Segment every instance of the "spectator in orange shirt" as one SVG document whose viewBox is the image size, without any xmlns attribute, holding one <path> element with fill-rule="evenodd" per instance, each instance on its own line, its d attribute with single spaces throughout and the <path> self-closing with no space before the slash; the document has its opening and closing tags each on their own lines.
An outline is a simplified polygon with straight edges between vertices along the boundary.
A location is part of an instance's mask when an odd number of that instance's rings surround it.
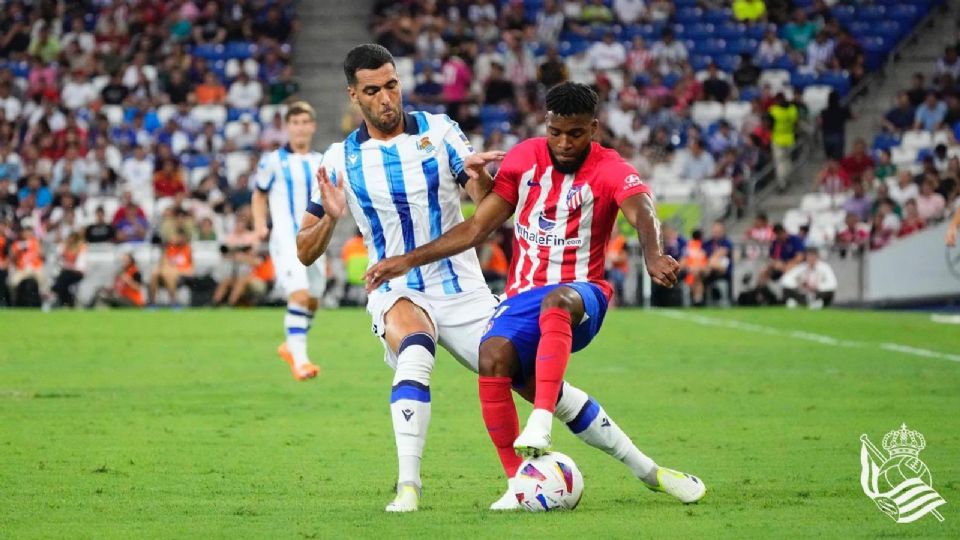
<svg viewBox="0 0 960 540">
<path fill-rule="evenodd" d="M 92 304 L 104 303 L 112 307 L 143 307 L 145 302 L 142 290 L 142 276 L 136 261 L 130 253 L 124 253 L 121 257 L 121 268 L 115 277 L 112 288 L 100 288 Z"/>
<path fill-rule="evenodd" d="M 179 193 L 186 193 L 186 188 L 183 171 L 177 165 L 175 159 L 165 159 L 162 164 L 161 170 L 154 173 L 153 184 L 155 197 L 158 198 L 175 196 Z"/>
<path fill-rule="evenodd" d="M 8 278 L 8 283 L 13 293 L 14 305 L 22 306 L 26 305 L 39 306 L 40 298 L 29 299 L 20 297 L 18 290 L 21 284 L 28 280 L 34 280 L 41 296 L 46 296 L 45 292 L 48 284 L 44 268 L 44 262 L 41 247 L 32 227 L 24 227 L 20 234 L 20 239 L 12 244 L 10 251 L 11 272 Z"/>
<path fill-rule="evenodd" d="M 235 282 L 228 301 L 230 306 L 235 306 L 243 302 L 247 305 L 256 305 L 260 299 L 270 290 L 275 279 L 275 270 L 271 259 L 268 253 L 254 254 L 246 254 L 251 269 L 249 273 Z"/>
<path fill-rule="evenodd" d="M 485 242 L 477 248 L 478 257 L 480 262 L 483 276 L 489 287 L 496 293 L 502 292 L 505 286 L 508 268 L 508 260 L 503 250 L 499 244 L 500 240 L 500 232 L 495 230 Z"/>
<path fill-rule="evenodd" d="M 353 237 L 346 242 L 341 251 L 341 261 L 343 265 L 346 279 L 346 284 L 344 292 L 344 297 L 341 301 L 341 305 L 365 305 L 366 299 L 365 283 L 363 276 L 369 264 L 369 257 L 360 229 L 355 229 Z M 327 275 L 333 275 L 329 271 Z"/>
<path fill-rule="evenodd" d="M 708 266 L 708 258 L 706 252 L 703 247 L 702 233 L 699 229 L 692 232 L 692 238 L 688 243 L 686 247 L 686 252 L 681 263 L 681 269 L 686 271 L 685 282 L 690 289 L 691 293 L 691 300 L 694 305 L 703 305 L 704 301 L 704 275 L 709 271 Z"/>
<path fill-rule="evenodd" d="M 165 249 L 164 255 L 158 267 L 151 277 L 149 289 L 149 304 L 154 305 L 158 288 L 162 284 L 168 292 L 171 304 L 176 306 L 176 292 L 179 287 L 184 284 L 185 279 L 192 277 L 193 272 L 192 257 L 192 251 L 184 230 L 178 230 L 171 238 Z"/>
<path fill-rule="evenodd" d="M 613 233 L 607 245 L 606 256 L 606 266 L 605 279 L 613 285 L 614 292 L 613 305 L 622 305 L 624 294 L 624 287 L 626 276 L 628 269 L 628 256 L 626 248 L 626 239 L 615 225 Z"/>
<path fill-rule="evenodd" d="M 76 300 L 73 288 L 83 279 L 86 266 L 86 245 L 79 232 L 73 232 L 68 235 L 61 252 L 61 271 L 58 275 L 52 288 L 57 297 L 57 304 L 61 306 L 74 307 Z"/>
<path fill-rule="evenodd" d="M 226 90 L 222 83 L 217 79 L 215 74 L 211 71 L 207 71 L 204 75 L 202 83 L 196 87 L 195 92 L 196 103 L 199 105 L 220 105 L 224 104 L 226 96 Z"/>
</svg>

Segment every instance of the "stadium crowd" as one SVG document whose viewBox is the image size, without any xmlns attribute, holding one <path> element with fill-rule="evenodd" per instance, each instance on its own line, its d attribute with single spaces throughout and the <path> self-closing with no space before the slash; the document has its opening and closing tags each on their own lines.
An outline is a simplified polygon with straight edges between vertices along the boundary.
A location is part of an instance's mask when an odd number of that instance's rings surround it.
<svg viewBox="0 0 960 540">
<path fill-rule="evenodd" d="M 297 96 L 298 86 L 292 66 L 290 39 L 298 27 L 291 0 L 141 0 L 126 2 L 89 0 L 78 2 L 6 2 L 0 11 L 0 278 L 11 287 L 0 287 L 0 306 L 18 297 L 73 306 L 77 283 L 85 278 L 86 259 L 102 244 L 120 245 L 127 254 L 114 282 L 94 295 L 96 301 L 142 305 L 155 302 L 161 289 L 176 303 L 180 285 L 190 286 L 193 303 L 237 303 L 270 289 L 270 260 L 250 229 L 251 174 L 260 153 L 285 143 L 281 106 Z M 693 192 L 727 182 L 728 214 L 743 215 L 750 179 L 771 164 L 782 187 L 799 133 L 819 125 L 831 156 L 843 156 L 841 98 L 887 53 L 930 4 L 853 7 L 828 1 L 692 0 L 379 0 L 369 20 L 370 35 L 397 56 L 407 107 L 446 113 L 459 122 L 478 149 L 504 149 L 542 130 L 544 90 L 565 79 L 591 84 L 601 97 L 602 144 L 615 148 L 662 193 L 689 200 Z M 733 248 L 712 249 L 721 236 L 714 225 L 708 239 L 692 237 L 707 249 L 677 252 L 688 263 L 687 283 L 694 302 L 702 302 L 719 280 L 732 295 Z M 509 234 L 499 234 L 479 250 L 485 271 L 493 284 L 502 283 L 510 250 Z M 907 229 L 919 226 L 929 208 L 886 205 L 873 198 L 861 221 L 886 221 L 902 207 Z M 363 297 L 358 278 L 365 259 L 354 237 L 341 252 L 349 300 Z M 609 275 L 622 299 L 629 245 L 617 234 L 610 245 Z M 851 155 L 830 167 L 862 166 L 858 183 L 871 190 L 870 175 L 886 179 L 885 158 L 869 168 L 859 144 Z M 771 228 L 748 241 L 774 260 L 780 256 Z M 936 128 L 938 111 L 960 102 L 929 102 L 930 113 L 915 112 L 918 123 Z M 938 149 L 925 158 L 934 166 L 951 164 Z M 884 18 L 866 27 L 854 18 L 876 12 Z M 947 51 L 943 70 L 959 66 L 956 53 Z M 344 131 L 355 129 L 358 116 L 344 118 Z M 149 256 L 143 246 L 160 246 L 162 256 Z M 927 89 L 922 83 L 908 92 L 911 100 Z M 821 183 L 834 192 L 831 176 Z M 937 76 L 938 92 L 947 79 Z"/>
<path fill-rule="evenodd" d="M 94 300 L 117 304 L 143 305 L 154 300 L 161 285 L 176 299 L 176 288 L 185 283 L 196 289 L 214 289 L 196 271 L 192 246 L 218 246 L 213 270 L 218 285 L 212 300 L 236 303 L 248 289 L 260 290 L 271 280 L 269 264 L 252 235 L 250 220 L 250 176 L 259 154 L 286 142 L 279 107 L 296 96 L 299 88 L 290 63 L 290 37 L 298 30 L 293 4 L 290 0 L 174 1 L 143 0 L 124 2 L 90 0 L 71 2 L 4 2 L 0 12 L 0 277 L 0 303 L 74 305 L 76 284 L 84 279 L 88 257 L 102 246 L 120 246 L 125 255 L 113 285 L 98 291 Z M 154 258 L 147 246 L 161 246 L 162 254 L 154 267 Z"/>
</svg>

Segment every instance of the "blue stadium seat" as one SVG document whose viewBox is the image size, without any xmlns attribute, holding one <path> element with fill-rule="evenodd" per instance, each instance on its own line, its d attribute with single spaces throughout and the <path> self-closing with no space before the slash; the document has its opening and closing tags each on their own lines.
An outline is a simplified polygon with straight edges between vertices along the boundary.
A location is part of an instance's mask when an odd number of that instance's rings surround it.
<svg viewBox="0 0 960 540">
<path fill-rule="evenodd" d="M 843 26 L 847 26 L 856 19 L 856 9 L 850 5 L 837 5 L 830 11 L 833 15 Z"/>
<path fill-rule="evenodd" d="M 886 56 L 892 47 L 887 40 L 881 37 L 873 36 L 869 36 L 860 40 L 865 52 L 865 66 L 867 70 L 872 71 L 877 69 L 882 66 Z"/>
<path fill-rule="evenodd" d="M 875 150 L 888 150 L 893 147 L 899 146 L 900 142 L 898 137 L 889 133 L 882 132 L 877 134 L 873 142 L 872 148 Z"/>
<path fill-rule="evenodd" d="M 238 121 L 244 113 L 250 114 L 255 120 L 259 118 L 259 109 L 255 108 L 248 109 L 242 108 L 231 108 L 233 107 L 227 109 L 227 122 Z"/>
<path fill-rule="evenodd" d="M 859 38 L 870 35 L 873 35 L 872 29 L 873 25 L 871 23 L 863 21 L 852 21 L 845 25 L 853 36 Z"/>
<path fill-rule="evenodd" d="M 210 61 L 225 59 L 225 48 L 223 45 L 215 44 L 200 44 L 193 47 L 191 54 L 204 58 Z"/>
<path fill-rule="evenodd" d="M 817 77 L 811 74 L 797 73 L 793 73 L 790 82 L 796 89 L 801 91 L 808 86 L 810 86 L 817 83 Z"/>
<path fill-rule="evenodd" d="M 849 75 L 843 72 L 828 72 L 820 75 L 816 83 L 830 86 L 839 93 L 841 97 L 846 95 L 849 91 L 851 86 Z"/>
<path fill-rule="evenodd" d="M 230 42 L 226 44 L 224 54 L 226 59 L 237 59 L 242 60 L 253 57 L 255 54 L 257 49 L 255 44 L 248 42 Z"/>
<path fill-rule="evenodd" d="M 720 24 L 733 19 L 732 10 L 728 8 L 722 9 L 714 9 L 706 12 L 703 17 L 703 21 L 716 25 Z"/>
<path fill-rule="evenodd" d="M 857 10 L 856 15 L 859 20 L 871 22 L 879 22 L 887 19 L 885 6 L 873 5 L 875 6 L 866 5 Z"/>
<path fill-rule="evenodd" d="M 739 90 L 739 96 L 741 101 L 752 101 L 759 98 L 761 94 L 760 90 L 755 87 L 746 87 Z"/>
<path fill-rule="evenodd" d="M 683 7 L 677 9 L 674 19 L 677 22 L 681 24 L 695 24 L 701 22 L 703 19 L 704 13 L 702 9 L 698 7 Z"/>
<path fill-rule="evenodd" d="M 888 9 L 889 19 L 903 22 L 905 25 L 912 26 L 921 18 L 921 12 L 917 6 L 909 4 L 897 4 Z"/>
<path fill-rule="evenodd" d="M 907 32 L 907 28 L 896 21 L 885 21 L 875 23 L 872 27 L 870 34 L 871 35 L 882 37 L 888 40 L 896 42 Z"/>
<path fill-rule="evenodd" d="M 738 65 L 740 60 L 737 55 L 729 54 L 726 54 L 713 57 L 714 62 L 715 62 L 720 70 L 725 72 L 732 73 Z"/>
</svg>

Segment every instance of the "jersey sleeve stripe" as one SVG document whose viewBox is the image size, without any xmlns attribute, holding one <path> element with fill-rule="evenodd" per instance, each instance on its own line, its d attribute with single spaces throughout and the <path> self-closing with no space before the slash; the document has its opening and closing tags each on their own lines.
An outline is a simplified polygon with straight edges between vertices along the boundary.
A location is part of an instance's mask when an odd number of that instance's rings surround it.
<svg viewBox="0 0 960 540">
<path fill-rule="evenodd" d="M 282 172 L 286 183 L 289 209 L 295 233 L 299 232 L 299 224 L 296 219 L 295 203 L 294 198 L 294 189 L 292 175 L 289 164 L 290 158 L 286 150 L 281 147 L 279 155 Z"/>
<path fill-rule="evenodd" d="M 464 162 L 453 146 L 449 142 L 445 141 L 444 142 L 448 156 L 449 164 L 451 171 L 456 178 L 456 181 L 462 186 L 466 184 L 469 178 L 464 168 Z"/>
<path fill-rule="evenodd" d="M 410 252 L 416 248 L 416 241 L 410 208 L 404 183 L 402 164 L 397 146 L 385 147 L 380 148 L 384 169 L 390 189 L 392 199 L 400 222 L 405 252 Z M 420 291 L 424 291 L 424 282 L 421 271 L 418 267 L 407 273 L 407 284 L 409 288 Z"/>
</svg>

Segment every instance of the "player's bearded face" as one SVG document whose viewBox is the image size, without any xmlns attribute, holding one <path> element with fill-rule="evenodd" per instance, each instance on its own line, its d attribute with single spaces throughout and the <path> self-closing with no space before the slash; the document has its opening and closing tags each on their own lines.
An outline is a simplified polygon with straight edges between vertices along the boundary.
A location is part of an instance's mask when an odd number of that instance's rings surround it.
<svg viewBox="0 0 960 540">
<path fill-rule="evenodd" d="M 399 80 L 393 64 L 386 64 L 375 70 L 358 70 L 356 74 L 357 83 L 350 88 L 351 97 L 360 108 L 365 122 L 383 134 L 392 135 L 398 130 L 402 121 L 402 98 Z"/>
<path fill-rule="evenodd" d="M 565 116 L 556 115 L 551 112 L 547 114 L 547 140 L 549 153 L 555 169 L 562 174 L 572 174 L 579 170 L 589 153 L 590 145 L 598 129 L 598 122 L 593 116 L 588 114 Z"/>
</svg>

